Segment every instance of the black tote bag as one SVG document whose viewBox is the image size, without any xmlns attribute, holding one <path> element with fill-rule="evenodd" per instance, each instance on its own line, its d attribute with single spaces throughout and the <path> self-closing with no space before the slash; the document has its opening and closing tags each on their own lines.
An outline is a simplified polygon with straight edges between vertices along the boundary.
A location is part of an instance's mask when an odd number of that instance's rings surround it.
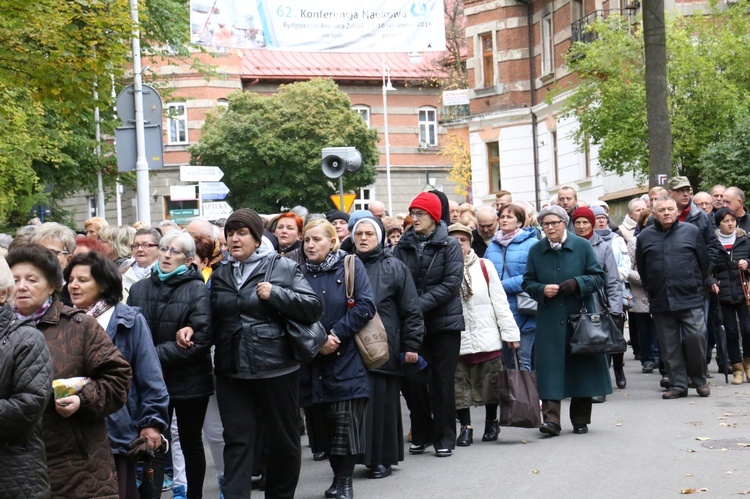
<svg viewBox="0 0 750 499">
<path fill-rule="evenodd" d="M 540 403 L 538 395 L 536 375 L 535 371 L 524 371 L 519 369 L 520 364 L 518 349 L 513 349 L 516 369 L 505 369 L 500 371 L 498 381 L 499 407 L 499 425 L 507 427 L 538 428 L 541 424 Z"/>
<path fill-rule="evenodd" d="M 572 331 L 570 346 L 571 353 L 575 355 L 600 354 L 614 354 L 627 352 L 627 343 L 623 336 L 622 326 L 618 327 L 618 323 L 624 322 L 620 317 L 616 317 L 610 312 L 607 299 L 600 289 L 596 289 L 604 308 L 601 312 L 589 313 L 584 304 L 579 314 L 570 315 L 568 319 L 568 326 Z"/>
</svg>

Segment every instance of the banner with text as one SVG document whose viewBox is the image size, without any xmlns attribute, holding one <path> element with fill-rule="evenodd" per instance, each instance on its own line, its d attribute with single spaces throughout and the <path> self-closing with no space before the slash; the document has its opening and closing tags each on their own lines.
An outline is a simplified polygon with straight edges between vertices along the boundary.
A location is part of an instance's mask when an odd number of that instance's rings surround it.
<svg viewBox="0 0 750 499">
<path fill-rule="evenodd" d="M 445 50 L 445 36 L 443 0 L 349 0 L 345 2 L 334 2 L 327 0 L 191 0 L 191 41 L 196 44 L 216 48 L 226 47 L 256 49 L 270 49 L 309 52 L 420 52 Z"/>
</svg>

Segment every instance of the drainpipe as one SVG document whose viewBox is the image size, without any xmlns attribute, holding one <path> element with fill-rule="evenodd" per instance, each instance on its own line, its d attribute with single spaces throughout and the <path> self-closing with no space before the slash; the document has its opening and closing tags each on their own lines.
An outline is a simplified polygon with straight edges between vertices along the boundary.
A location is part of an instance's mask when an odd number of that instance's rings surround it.
<svg viewBox="0 0 750 499">
<path fill-rule="evenodd" d="M 533 155 L 534 182 L 535 190 L 535 203 L 537 212 L 541 209 L 540 197 L 539 172 L 537 125 L 537 117 L 533 109 L 536 104 L 535 91 L 535 78 L 533 48 L 533 0 L 523 1 L 527 8 L 527 22 L 529 61 L 530 104 L 530 111 L 532 131 Z"/>
</svg>

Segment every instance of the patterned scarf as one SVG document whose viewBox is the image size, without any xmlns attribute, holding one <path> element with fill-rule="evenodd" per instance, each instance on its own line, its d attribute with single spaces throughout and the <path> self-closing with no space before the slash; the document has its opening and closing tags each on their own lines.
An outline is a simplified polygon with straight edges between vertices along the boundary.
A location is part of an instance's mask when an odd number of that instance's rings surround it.
<svg viewBox="0 0 750 499">
<path fill-rule="evenodd" d="M 83 310 L 86 314 L 95 318 L 98 317 L 112 307 L 112 305 L 105 302 L 104 300 L 101 299 Z"/>
<path fill-rule="evenodd" d="M 473 294 L 472 284 L 472 280 L 470 274 L 470 268 L 473 264 L 477 262 L 478 258 L 475 252 L 471 250 L 465 259 L 463 271 L 463 280 L 461 286 L 461 293 L 462 297 L 466 302 L 470 299 Z"/>
<path fill-rule="evenodd" d="M 507 247 L 514 238 L 520 233 L 521 233 L 522 229 L 520 227 L 510 233 L 506 234 L 500 231 L 496 234 L 494 238 L 496 242 L 502 246 Z"/>
<path fill-rule="evenodd" d="M 14 305 L 13 309 L 16 316 L 19 320 L 25 320 L 30 319 L 36 324 L 47 311 L 50 307 L 52 303 L 52 296 L 50 296 L 37 310 L 30 315 L 25 315 L 19 312 L 17 308 Z"/>
<path fill-rule="evenodd" d="M 305 265 L 309 272 L 314 274 L 316 273 L 325 272 L 331 269 L 336 262 L 345 254 L 342 250 L 330 252 L 324 261 L 319 264 L 310 263 L 308 259 Z"/>
</svg>

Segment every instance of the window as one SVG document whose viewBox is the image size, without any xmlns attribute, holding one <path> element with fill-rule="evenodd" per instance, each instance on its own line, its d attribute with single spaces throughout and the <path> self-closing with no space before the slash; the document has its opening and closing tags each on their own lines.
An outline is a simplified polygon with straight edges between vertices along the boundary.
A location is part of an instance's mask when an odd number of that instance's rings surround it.
<svg viewBox="0 0 750 499">
<path fill-rule="evenodd" d="M 482 56 L 482 74 L 483 88 L 488 88 L 494 86 L 495 82 L 494 67 L 493 34 L 485 34 L 480 36 L 480 48 Z"/>
<path fill-rule="evenodd" d="M 366 188 L 361 188 L 359 192 L 359 196 L 354 202 L 354 210 L 365 210 L 369 209 L 369 203 L 373 198 L 374 190 L 371 186 Z"/>
<path fill-rule="evenodd" d="M 560 182 L 559 180 L 558 157 L 558 142 L 557 131 L 551 131 L 552 161 L 554 184 L 559 186 Z"/>
<path fill-rule="evenodd" d="M 419 109 L 419 146 L 422 147 L 437 146 L 437 118 L 436 109 L 431 107 L 423 107 Z"/>
<path fill-rule="evenodd" d="M 229 105 L 228 100 L 224 98 L 219 98 L 217 101 L 217 107 L 223 107 L 224 109 L 228 109 Z"/>
<path fill-rule="evenodd" d="M 582 18 L 583 18 L 585 14 L 584 9 L 584 0 L 571 0 L 571 18 L 573 21 L 577 21 Z"/>
<path fill-rule="evenodd" d="M 168 127 L 168 144 L 188 144 L 187 121 L 187 108 L 185 103 L 170 103 L 168 106 Z"/>
<path fill-rule="evenodd" d="M 370 110 L 369 106 L 361 105 L 356 105 L 351 108 L 359 114 L 367 125 L 368 128 L 370 128 Z"/>
<path fill-rule="evenodd" d="M 554 68 L 554 44 L 553 37 L 554 33 L 553 28 L 553 17 L 551 13 L 542 19 L 541 29 L 542 33 L 542 76 L 545 76 L 553 72 Z"/>
<path fill-rule="evenodd" d="M 88 198 L 88 218 L 90 218 L 98 216 L 97 209 L 97 198 L 92 196 Z"/>
<path fill-rule="evenodd" d="M 491 142 L 487 144 L 488 166 L 490 181 L 490 187 L 489 192 L 496 192 L 502 190 L 501 185 L 500 163 L 499 150 L 499 142 Z"/>
</svg>

